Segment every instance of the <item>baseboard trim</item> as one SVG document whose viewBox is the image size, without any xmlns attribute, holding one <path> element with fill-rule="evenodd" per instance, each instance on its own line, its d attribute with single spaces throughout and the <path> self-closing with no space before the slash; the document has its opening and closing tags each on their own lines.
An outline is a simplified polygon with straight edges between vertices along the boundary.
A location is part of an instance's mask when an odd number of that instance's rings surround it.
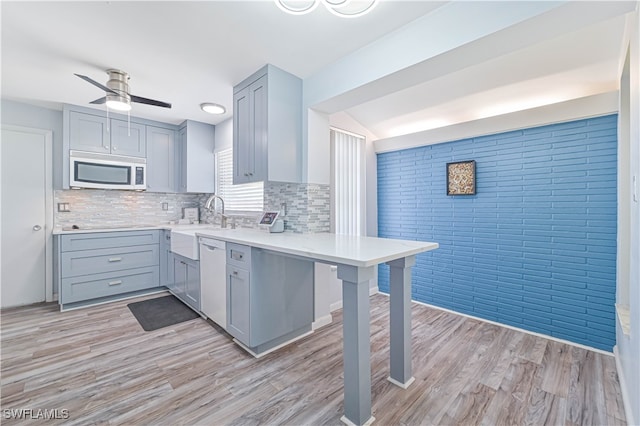
<svg viewBox="0 0 640 426">
<path fill-rule="evenodd" d="M 622 396 L 625 413 L 626 421 L 628 425 L 634 425 L 638 424 L 635 420 L 631 408 L 631 403 L 630 396 L 627 390 L 625 375 L 623 374 L 623 370 L 617 345 L 615 345 L 613 349 L 615 360 L 616 368 Z"/>
<path fill-rule="evenodd" d="M 411 299 L 412 303 L 421 305 L 438 310 L 465 317 L 487 323 L 535 336 L 576 347 L 610 356 L 614 356 L 613 352 L 610 352 L 562 339 L 513 326 L 482 318 L 445 308 Z M 379 294 L 389 297 L 389 294 L 380 291 Z"/>
<path fill-rule="evenodd" d="M 312 330 L 315 330 L 330 324 L 332 323 L 332 316 L 333 315 L 329 314 L 328 315 L 321 317 L 317 319 L 312 324 Z"/>
<path fill-rule="evenodd" d="M 311 330 L 300 335 L 275 346 L 258 354 L 242 343 L 235 338 L 232 341 L 255 358 L 259 359 L 270 353 L 275 351 L 296 341 L 308 336 L 314 332 Z"/>
</svg>

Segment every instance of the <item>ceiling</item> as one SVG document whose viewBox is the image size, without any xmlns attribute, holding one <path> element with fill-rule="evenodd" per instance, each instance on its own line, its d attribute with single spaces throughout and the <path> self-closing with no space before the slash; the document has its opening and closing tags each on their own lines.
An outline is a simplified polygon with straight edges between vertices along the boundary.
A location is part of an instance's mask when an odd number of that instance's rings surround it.
<svg viewBox="0 0 640 426">
<path fill-rule="evenodd" d="M 131 94 L 173 103 L 171 110 L 133 103 L 132 115 L 178 124 L 187 118 L 216 124 L 232 116 L 232 87 L 266 63 L 271 63 L 304 79 L 342 58 L 443 6 L 447 2 L 382 0 L 370 14 L 356 19 L 340 19 L 321 7 L 307 16 L 286 15 L 271 1 L 87 2 L 1 2 L 2 98 L 58 108 L 64 103 L 88 106 L 90 101 L 104 96 L 103 92 L 73 75 L 78 72 L 104 84 L 107 80 L 106 69 L 115 68 L 129 72 Z M 625 19 L 621 14 L 566 32 L 556 31 L 557 36 L 530 43 L 524 48 L 446 74 L 348 108 L 346 112 L 380 139 L 617 89 Z M 212 116 L 199 110 L 201 102 L 220 103 L 228 109 L 223 116 Z M 547 25 L 561 26 L 550 12 Z"/>
</svg>

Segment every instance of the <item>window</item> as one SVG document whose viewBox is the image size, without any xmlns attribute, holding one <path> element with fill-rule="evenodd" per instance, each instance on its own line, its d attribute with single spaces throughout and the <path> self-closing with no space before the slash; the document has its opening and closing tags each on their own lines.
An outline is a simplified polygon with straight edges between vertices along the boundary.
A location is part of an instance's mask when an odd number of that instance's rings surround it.
<svg viewBox="0 0 640 426">
<path fill-rule="evenodd" d="M 264 191 L 262 182 L 237 185 L 233 185 L 233 161 L 232 148 L 217 152 L 215 157 L 216 167 L 216 194 L 220 196 L 224 199 L 226 211 L 249 212 L 261 212 L 263 209 L 263 195 Z"/>
<path fill-rule="evenodd" d="M 335 129 L 331 129 L 332 184 L 333 220 L 333 229 L 336 234 L 355 235 L 359 236 L 365 234 L 365 141 L 364 137 L 345 132 Z"/>
</svg>

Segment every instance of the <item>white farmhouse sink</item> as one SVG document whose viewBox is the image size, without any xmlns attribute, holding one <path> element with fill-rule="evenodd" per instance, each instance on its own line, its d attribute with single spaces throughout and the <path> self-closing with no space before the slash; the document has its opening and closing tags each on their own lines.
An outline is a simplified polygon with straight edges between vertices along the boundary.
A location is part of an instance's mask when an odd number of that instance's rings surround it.
<svg viewBox="0 0 640 426">
<path fill-rule="evenodd" d="M 198 240 L 195 234 L 200 230 L 198 229 L 187 229 L 183 230 L 171 230 L 171 251 L 179 255 L 195 260 L 199 260 L 199 255 Z"/>
</svg>

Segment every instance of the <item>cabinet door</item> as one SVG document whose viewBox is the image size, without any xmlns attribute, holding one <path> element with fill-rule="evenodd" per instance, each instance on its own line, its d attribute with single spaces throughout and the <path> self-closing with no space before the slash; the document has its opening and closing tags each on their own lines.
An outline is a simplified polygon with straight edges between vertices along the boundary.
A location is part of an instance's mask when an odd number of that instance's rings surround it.
<svg viewBox="0 0 640 426">
<path fill-rule="evenodd" d="M 250 116 L 250 126 L 252 134 L 250 138 L 251 142 L 249 145 L 250 155 L 250 163 L 248 171 L 248 182 L 259 182 L 267 180 L 267 165 L 268 133 L 267 110 L 268 106 L 267 99 L 267 76 L 265 75 L 249 86 L 250 104 L 251 109 Z"/>
<path fill-rule="evenodd" d="M 121 155 L 139 157 L 146 157 L 146 130 L 144 125 L 138 124 L 116 119 L 111 119 L 110 126 L 110 131 L 111 153 Z"/>
<path fill-rule="evenodd" d="M 227 323 L 228 327 L 227 331 L 241 342 L 250 346 L 250 279 L 249 272 L 246 270 L 227 265 Z"/>
<path fill-rule="evenodd" d="M 251 128 L 249 87 L 248 87 L 234 94 L 233 140 L 233 184 L 249 183 L 249 173 L 252 169 L 253 157 L 254 154 Z"/>
<path fill-rule="evenodd" d="M 190 262 L 185 262 L 186 270 L 185 295 L 185 299 L 188 304 L 192 306 L 195 310 L 200 311 L 200 285 L 199 262 L 195 261 Z"/>
<path fill-rule="evenodd" d="M 170 284 L 169 288 L 172 293 L 177 297 L 184 300 L 185 289 L 186 281 L 186 263 L 178 256 L 172 254 L 173 264 L 173 280 Z"/>
<path fill-rule="evenodd" d="M 89 152 L 110 153 L 110 140 L 108 130 L 108 122 L 106 118 L 98 116 L 71 111 L 69 115 L 69 135 L 70 149 Z"/>
<path fill-rule="evenodd" d="M 169 267 L 172 262 L 170 247 L 171 247 L 171 236 L 170 231 L 164 230 L 166 231 L 162 231 L 160 243 L 160 258 L 159 262 L 160 268 L 160 286 L 169 286 L 170 277 L 173 278 L 173 272 L 169 275 L 170 268 Z"/>
<path fill-rule="evenodd" d="M 187 164 L 187 128 L 185 127 L 180 129 L 178 135 L 178 146 L 176 150 L 176 162 L 179 172 L 179 183 L 178 192 L 187 192 L 188 171 Z"/>
<path fill-rule="evenodd" d="M 175 153 L 176 147 L 174 130 L 150 126 L 146 126 L 147 146 L 147 192 L 160 192 L 165 193 L 172 192 L 176 192 L 176 164 Z"/>
</svg>

